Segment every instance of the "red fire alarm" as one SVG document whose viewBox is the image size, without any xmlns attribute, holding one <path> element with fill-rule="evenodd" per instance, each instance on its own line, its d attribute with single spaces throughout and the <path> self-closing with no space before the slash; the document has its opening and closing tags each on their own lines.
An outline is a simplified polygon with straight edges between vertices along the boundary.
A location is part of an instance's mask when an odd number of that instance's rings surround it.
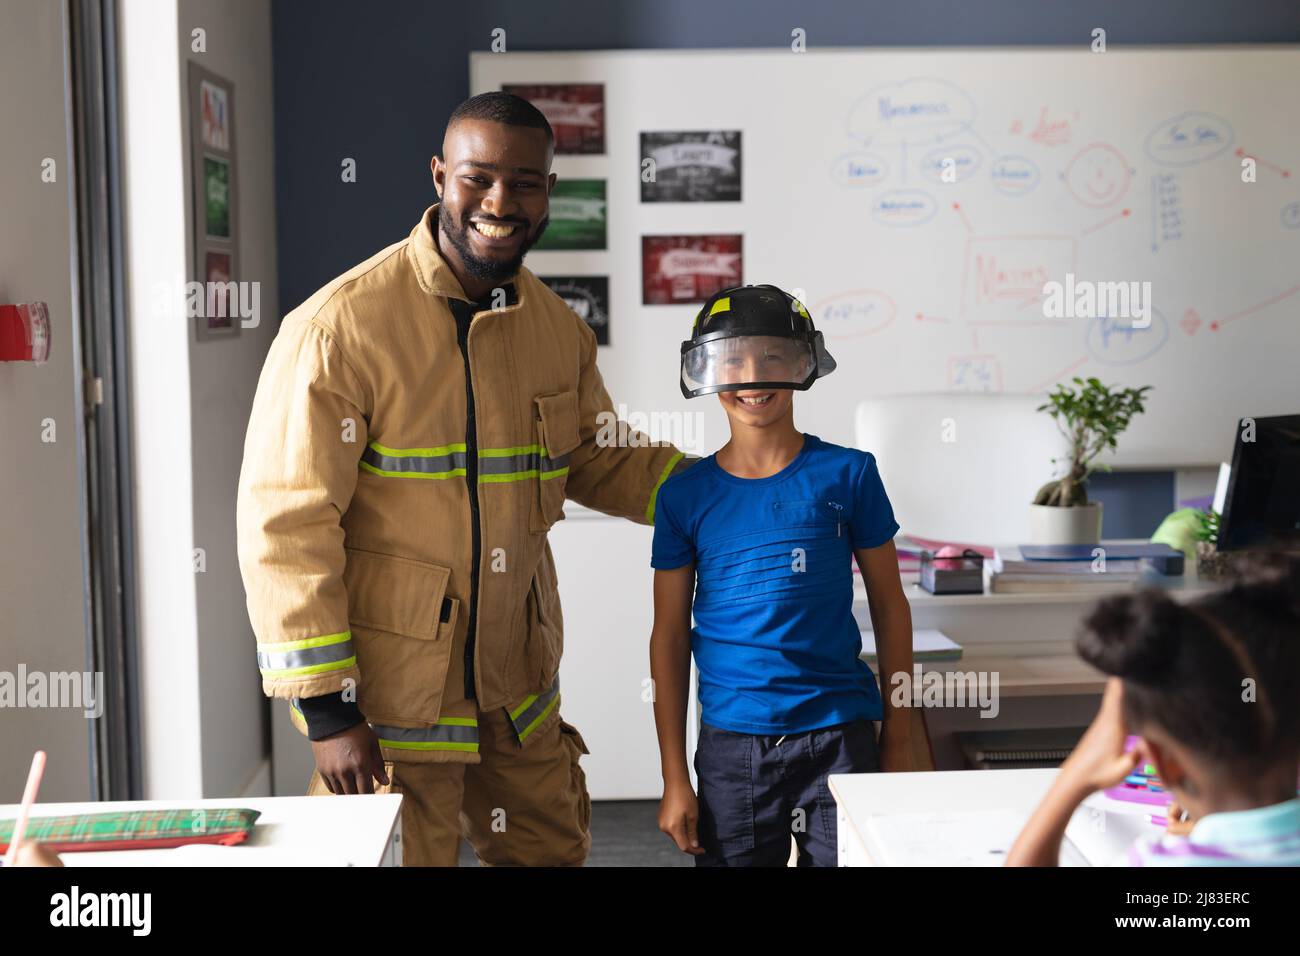
<svg viewBox="0 0 1300 956">
<path fill-rule="evenodd" d="M 50 331 L 47 305 L 43 301 L 11 305 L 0 305 L 0 361 L 12 362 L 23 361 L 41 364 L 48 360 L 50 345 Z"/>
</svg>

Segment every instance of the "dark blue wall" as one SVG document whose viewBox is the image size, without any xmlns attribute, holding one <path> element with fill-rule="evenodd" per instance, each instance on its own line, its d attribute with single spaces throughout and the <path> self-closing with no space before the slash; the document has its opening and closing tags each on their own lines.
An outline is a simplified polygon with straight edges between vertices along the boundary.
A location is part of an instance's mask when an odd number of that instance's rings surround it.
<svg viewBox="0 0 1300 956">
<path fill-rule="evenodd" d="M 405 235 L 435 196 L 427 169 L 450 111 L 468 95 L 468 53 L 489 48 L 491 30 L 503 27 L 511 50 L 667 48 L 788 47 L 792 27 L 805 28 L 810 46 L 1087 45 L 1093 27 L 1104 27 L 1111 48 L 1126 44 L 1300 42 L 1300 3 L 1292 0 L 909 0 L 858 2 L 750 0 L 521 0 L 517 2 L 441 2 L 409 0 L 275 0 L 273 30 L 279 279 L 282 310 L 287 312 L 332 277 Z M 357 183 L 340 182 L 342 158 L 357 159 Z"/>
</svg>

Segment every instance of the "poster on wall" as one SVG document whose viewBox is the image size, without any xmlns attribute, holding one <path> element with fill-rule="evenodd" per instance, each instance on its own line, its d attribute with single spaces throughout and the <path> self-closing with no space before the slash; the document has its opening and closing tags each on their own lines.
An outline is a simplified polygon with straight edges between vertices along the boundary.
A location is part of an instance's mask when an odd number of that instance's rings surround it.
<svg viewBox="0 0 1300 956">
<path fill-rule="evenodd" d="M 741 200 L 741 131 L 665 131 L 640 133 L 641 202 L 737 202 Z"/>
<path fill-rule="evenodd" d="M 701 303 L 718 290 L 741 284 L 743 275 L 742 236 L 738 234 L 642 236 L 643 305 Z"/>
<path fill-rule="evenodd" d="M 233 84 L 190 61 L 188 68 L 189 139 L 191 155 L 191 215 L 193 226 L 190 280 L 199 284 L 202 295 L 186 295 L 187 309 L 196 325 L 196 335 L 200 341 L 237 335 L 241 326 L 238 272 L 238 177 L 233 113 L 234 99 Z"/>
<path fill-rule="evenodd" d="M 609 281 L 607 276 L 538 276 L 542 281 L 566 302 L 569 307 L 595 332 L 598 345 L 609 345 Z"/>
<path fill-rule="evenodd" d="M 604 84 L 504 84 L 502 90 L 528 100 L 543 113 L 552 127 L 555 138 L 555 153 L 595 155 L 605 154 Z"/>
<path fill-rule="evenodd" d="M 541 250 L 605 250 L 607 246 L 607 214 L 606 183 L 605 179 L 559 179 L 549 197 L 549 224 L 534 248 Z"/>
</svg>

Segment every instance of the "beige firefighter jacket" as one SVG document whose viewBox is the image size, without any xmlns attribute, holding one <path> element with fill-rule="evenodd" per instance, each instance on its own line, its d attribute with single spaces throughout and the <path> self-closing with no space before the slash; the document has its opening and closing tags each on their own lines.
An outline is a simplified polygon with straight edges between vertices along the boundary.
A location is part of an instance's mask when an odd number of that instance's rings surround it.
<svg viewBox="0 0 1300 956">
<path fill-rule="evenodd" d="M 451 306 L 470 302 L 433 240 L 437 206 L 432 206 L 408 236 L 328 284 L 286 317 L 263 367 L 250 418 L 238 491 L 238 552 L 265 694 L 292 700 L 352 689 L 388 760 L 477 762 L 476 709 L 507 708 L 523 741 L 557 709 L 563 622 L 547 532 L 562 516 L 565 497 L 606 513 L 652 524 L 656 492 L 683 457 L 671 446 L 606 447 L 603 413 L 614 414 L 597 366 L 595 334 L 527 268 L 505 283 L 492 309 L 472 313 L 463 354 Z M 466 376 L 472 386 L 475 440 L 469 443 Z M 476 496 L 479 532 L 476 594 L 472 504 Z M 466 655 L 470 601 L 477 600 L 475 635 Z M 300 710 L 294 724 L 306 732 Z"/>
</svg>

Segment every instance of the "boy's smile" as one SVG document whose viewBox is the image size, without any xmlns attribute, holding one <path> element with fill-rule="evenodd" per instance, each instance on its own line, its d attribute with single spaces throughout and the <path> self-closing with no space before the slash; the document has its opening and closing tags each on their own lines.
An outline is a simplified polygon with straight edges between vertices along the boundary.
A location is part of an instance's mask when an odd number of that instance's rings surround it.
<svg viewBox="0 0 1300 956">
<path fill-rule="evenodd" d="M 792 412 L 793 392 L 788 389 L 754 389 L 723 392 L 718 393 L 719 400 L 731 420 L 735 423 L 753 427 L 766 427 L 789 416 Z"/>
</svg>

